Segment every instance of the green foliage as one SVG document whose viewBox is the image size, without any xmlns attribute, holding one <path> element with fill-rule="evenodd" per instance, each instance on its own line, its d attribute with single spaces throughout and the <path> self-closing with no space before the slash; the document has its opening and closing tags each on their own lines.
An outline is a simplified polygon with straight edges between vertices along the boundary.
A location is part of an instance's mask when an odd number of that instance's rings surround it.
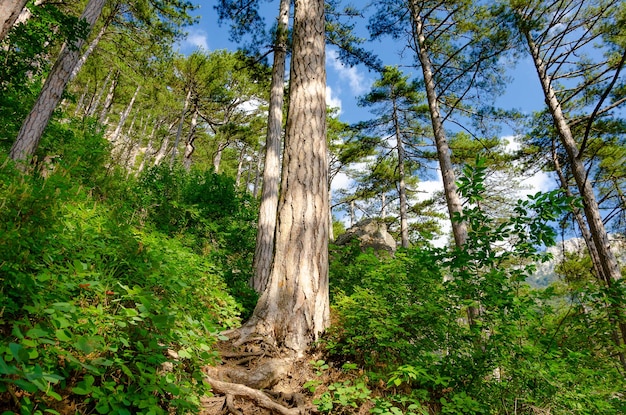
<svg viewBox="0 0 626 415">
<path fill-rule="evenodd" d="M 256 203 L 246 194 L 239 194 L 235 189 L 234 181 L 230 177 L 207 171 L 193 170 L 189 173 L 181 167 L 158 166 L 147 170 L 139 178 L 136 190 L 135 210 L 142 213 L 141 220 L 147 222 L 161 232 L 181 240 L 184 245 L 199 254 L 208 255 L 225 270 L 224 277 L 230 290 L 243 306 L 244 317 L 250 314 L 256 303 L 257 295 L 249 286 L 256 235 Z"/>
<path fill-rule="evenodd" d="M 0 169 L 0 303 L 0 399 L 18 413 L 56 412 L 73 401 L 88 412 L 104 413 L 151 414 L 196 411 L 201 395 L 208 392 L 200 367 L 216 362 L 213 347 L 220 329 L 237 325 L 239 307 L 228 293 L 222 277 L 221 265 L 207 256 L 199 255 L 179 240 L 140 223 L 128 204 L 109 199 L 109 190 L 120 192 L 123 185 L 101 188 L 99 194 L 84 185 L 96 172 L 80 168 L 79 155 L 67 170 L 61 161 L 47 179 L 18 172 L 8 160 Z M 133 189 L 132 179 L 125 187 L 127 193 Z M 152 217 L 144 215 L 141 220 L 151 223 Z"/>
<path fill-rule="evenodd" d="M 388 395 L 377 399 L 373 412 L 382 414 L 423 413 L 428 408 L 439 413 L 461 414 L 508 413 L 514 407 L 528 414 L 536 408 L 549 408 L 554 413 L 564 414 L 621 413 L 623 404 L 619 397 L 625 383 L 614 362 L 607 307 L 599 305 L 609 298 L 592 280 L 574 277 L 579 286 L 551 287 L 542 291 L 534 291 L 524 282 L 536 263 L 548 257 L 538 248 L 554 243 L 556 233 L 552 227 L 575 201 L 564 197 L 557 191 L 532 195 L 516 203 L 511 218 L 493 218 L 481 208 L 486 170 L 482 161 L 478 159 L 473 167 L 466 167 L 458 185 L 466 201 L 463 214 L 454 218 L 468 223 L 468 238 L 464 247 L 448 249 L 415 248 L 384 259 L 349 246 L 333 253 L 331 265 L 331 283 L 337 283 L 333 300 L 336 323 L 324 339 L 330 358 L 354 361 L 368 369 L 371 381 L 382 380 L 387 384 Z M 478 311 L 470 323 L 466 315 L 470 307 Z M 580 269 L 570 265 L 568 269 L 580 276 Z"/>
<path fill-rule="evenodd" d="M 352 408 L 359 408 L 362 403 L 370 398 L 371 391 L 366 386 L 364 381 L 358 381 L 354 382 L 347 380 L 343 382 L 336 382 L 328 386 L 326 391 L 318 398 L 314 399 L 313 402 L 321 413 L 328 413 L 339 414 L 343 413 L 342 409 L 347 407 Z"/>
</svg>

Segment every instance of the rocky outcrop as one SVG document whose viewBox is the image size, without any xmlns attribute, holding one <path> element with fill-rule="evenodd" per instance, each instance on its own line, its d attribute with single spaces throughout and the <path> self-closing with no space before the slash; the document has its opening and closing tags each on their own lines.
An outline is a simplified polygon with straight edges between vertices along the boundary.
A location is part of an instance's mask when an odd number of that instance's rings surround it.
<svg viewBox="0 0 626 415">
<path fill-rule="evenodd" d="M 372 219 L 365 219 L 350 228 L 343 234 L 339 236 L 335 242 L 338 245 L 347 245 L 354 239 L 358 239 L 363 250 L 371 248 L 377 251 L 386 251 L 390 253 L 394 253 L 397 247 L 397 243 L 391 234 L 387 230 L 386 225 L 382 222 Z"/>
</svg>

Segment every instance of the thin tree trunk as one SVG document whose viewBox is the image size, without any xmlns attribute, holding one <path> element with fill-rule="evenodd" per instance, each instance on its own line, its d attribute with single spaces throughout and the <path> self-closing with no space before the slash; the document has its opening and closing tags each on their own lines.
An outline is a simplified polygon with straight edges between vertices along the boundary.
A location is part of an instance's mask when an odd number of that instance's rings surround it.
<svg viewBox="0 0 626 415">
<path fill-rule="evenodd" d="M 253 197 L 255 200 L 258 196 L 258 191 L 260 182 L 262 158 L 258 152 L 257 153 L 257 160 L 255 172 L 255 179 L 253 189 Z"/>
<path fill-rule="evenodd" d="M 38 146 L 42 135 L 49 121 L 51 116 L 58 104 L 69 80 L 71 72 L 79 58 L 79 50 L 85 42 L 81 38 L 71 47 L 64 45 L 52 69 L 45 82 L 41 92 L 33 108 L 25 120 L 11 149 L 9 155 L 14 160 L 23 162 L 31 158 Z M 87 5 L 81 17 L 91 29 L 100 15 L 106 0 L 89 0 Z"/>
<path fill-rule="evenodd" d="M 129 103 L 126 108 L 122 113 L 119 121 L 116 128 L 109 139 L 112 143 L 116 142 L 120 135 L 124 124 L 130 113 L 141 88 L 141 85 L 138 85 Z"/>
<path fill-rule="evenodd" d="M 268 116 L 268 126 L 265 149 L 266 149 L 258 224 L 257 236 L 253 263 L 254 275 L 251 286 L 259 293 L 263 292 L 268 280 L 274 252 L 276 220 L 279 189 L 281 137 L 282 129 L 286 55 L 287 49 L 287 37 L 289 17 L 290 0 L 281 0 L 280 3 L 276 44 L 274 48 L 274 56 Z"/>
<path fill-rule="evenodd" d="M 106 77 L 102 86 L 97 94 L 91 101 L 88 107 L 85 115 L 89 117 L 89 116 L 93 116 L 97 109 L 103 96 L 111 76 L 111 72 L 109 72 Z"/>
<path fill-rule="evenodd" d="M 413 24 L 414 36 L 423 75 L 430 115 L 438 158 L 443 181 L 444 193 L 456 246 L 461 249 L 465 244 L 467 239 L 467 225 L 465 221 L 456 220 L 455 216 L 462 215 L 462 204 L 456 184 L 456 179 L 451 160 L 450 149 L 440 113 L 431 62 L 424 32 L 423 24 L 416 0 L 411 0 L 410 5 Z M 470 306 L 467 310 L 468 324 L 474 326 L 479 313 L 479 308 Z"/>
<path fill-rule="evenodd" d="M 77 115 L 81 112 L 86 97 L 89 92 L 89 81 L 85 87 L 85 91 L 81 96 L 78 101 L 76 105 L 76 110 L 75 108 L 74 116 L 79 116 Z"/>
<path fill-rule="evenodd" d="M 355 204 L 354 200 L 351 200 L 350 203 L 350 227 L 352 227 L 354 226 L 356 221 L 355 214 Z"/>
<path fill-rule="evenodd" d="M 173 148 L 170 163 L 171 167 L 174 165 L 177 153 L 177 148 L 179 144 L 182 135 L 182 131 L 184 123 L 185 115 L 189 106 L 192 93 L 192 88 L 190 86 L 185 98 L 184 104 L 180 119 L 176 136 Z"/>
<path fill-rule="evenodd" d="M 577 144 L 574 138 L 555 92 L 552 86 L 552 80 L 547 71 L 546 66 L 540 55 L 539 50 L 529 33 L 524 33 L 544 94 L 550 112 L 561 142 L 566 152 L 572 173 L 580 195 L 583 200 L 583 209 L 593 242 L 595 246 L 604 278 L 608 287 L 612 286 L 614 282 L 621 279 L 621 270 L 616 258 L 611 249 L 610 242 L 600 212 L 591 183 L 587 178 L 587 173 Z M 626 322 L 622 311 L 623 304 L 617 301 L 612 308 L 620 330 L 622 343 L 626 345 Z"/>
<path fill-rule="evenodd" d="M 93 52 L 106 32 L 110 23 L 112 20 L 113 13 L 106 21 L 95 37 L 83 53 L 78 61 L 74 67 L 70 76 L 70 82 L 74 79 L 80 71 L 88 58 Z"/>
<path fill-rule="evenodd" d="M 195 132 L 197 125 L 199 113 L 197 107 L 194 107 L 190 124 L 190 129 L 185 145 L 185 151 L 184 155 L 183 164 L 184 168 L 189 171 L 191 169 L 192 161 L 192 156 L 195 150 L 194 144 L 195 138 Z"/>
<path fill-rule="evenodd" d="M 235 182 L 235 185 L 238 189 L 241 181 L 241 177 L 243 172 L 243 168 L 245 157 L 247 150 L 247 146 L 244 145 L 244 146 L 240 152 L 240 154 L 238 160 L 238 164 Z"/>
<path fill-rule="evenodd" d="M 102 111 L 99 116 L 99 123 L 104 124 L 109 112 L 112 105 L 115 94 L 116 88 L 118 83 L 119 71 L 117 71 L 114 76 L 106 96 Z"/>
<path fill-rule="evenodd" d="M 24 8 L 28 0 L 3 0 L 0 4 L 0 42 L 4 39 L 9 31 L 13 26 L 17 20 L 21 12 Z"/>
<path fill-rule="evenodd" d="M 418 53 L 424 79 L 428 103 L 440 168 L 442 173 L 444 192 L 449 215 L 451 219 L 453 232 L 455 241 L 457 247 L 461 247 L 465 244 L 467 237 L 467 226 L 465 222 L 453 220 L 454 216 L 462 214 L 462 205 L 455 182 L 456 180 L 451 160 L 450 151 L 446 135 L 441 118 L 432 70 L 432 66 L 429 55 L 423 30 L 423 24 L 418 12 L 417 6 L 414 0 L 411 3 L 411 10 L 415 31 L 414 35 L 418 48 Z"/>
<path fill-rule="evenodd" d="M 175 122 L 170 125 L 159 149 L 159 150 L 155 156 L 154 164 L 155 166 L 160 165 L 160 164 L 162 160 L 166 155 L 168 150 L 170 138 L 170 132 L 176 123 L 177 122 Z"/>
<path fill-rule="evenodd" d="M 398 170 L 399 180 L 398 184 L 399 188 L 400 210 L 401 245 L 404 249 L 409 247 L 407 201 L 405 174 L 405 151 L 400 128 L 396 105 L 394 101 L 393 111 L 393 115 L 397 145 L 398 159 Z"/>
<path fill-rule="evenodd" d="M 215 154 L 213 158 L 213 161 L 214 171 L 216 174 L 220 172 L 221 161 L 222 157 L 223 151 L 228 145 L 228 142 L 224 142 L 222 143 L 218 143 L 218 146 Z"/>
<path fill-rule="evenodd" d="M 274 259 L 269 280 L 249 322 L 242 330 L 243 335 L 255 332 L 274 340 L 277 345 L 301 354 L 327 328 L 329 320 L 328 273 L 328 172 L 326 130 L 325 75 L 324 0 L 296 0 L 293 36 L 293 52 L 291 62 L 291 81 L 289 107 L 286 133 Z"/>
<path fill-rule="evenodd" d="M 146 164 L 146 162 L 153 151 L 153 143 L 154 137 L 158 128 L 158 126 L 161 124 L 158 122 L 153 125 L 152 130 L 149 137 L 146 149 L 143 156 L 140 164 L 137 170 L 137 174 L 140 174 L 143 170 Z"/>
</svg>

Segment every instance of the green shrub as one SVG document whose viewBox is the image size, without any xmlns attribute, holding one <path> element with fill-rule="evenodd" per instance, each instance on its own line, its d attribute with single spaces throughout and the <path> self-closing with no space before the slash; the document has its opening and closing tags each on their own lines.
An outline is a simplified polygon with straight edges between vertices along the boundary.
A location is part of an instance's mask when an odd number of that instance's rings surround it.
<svg viewBox="0 0 626 415">
<path fill-rule="evenodd" d="M 59 171 L 46 180 L 16 172 L 7 162 L 0 170 L 3 179 L 0 186 L 0 299 L 2 306 L 0 313 L 0 399 L 18 413 L 54 412 L 74 403 L 81 413 L 167 414 L 171 411 L 196 411 L 200 395 L 207 393 L 208 385 L 204 382 L 201 367 L 216 362 L 213 347 L 220 329 L 237 325 L 239 306 L 228 293 L 218 264 L 186 247 L 178 240 L 146 227 L 135 226 L 127 204 L 112 205 L 106 198 L 94 199 L 85 188 L 73 182 L 68 171 Z"/>
</svg>

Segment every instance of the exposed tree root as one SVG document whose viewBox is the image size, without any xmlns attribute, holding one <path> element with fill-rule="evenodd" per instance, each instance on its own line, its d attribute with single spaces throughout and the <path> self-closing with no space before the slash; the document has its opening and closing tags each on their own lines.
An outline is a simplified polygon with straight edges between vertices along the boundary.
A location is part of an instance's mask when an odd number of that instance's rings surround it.
<svg viewBox="0 0 626 415">
<path fill-rule="evenodd" d="M 231 413 L 235 413 L 239 412 L 234 407 L 232 400 L 232 396 L 240 396 L 252 400 L 259 406 L 263 408 L 268 409 L 280 415 L 301 415 L 305 413 L 306 408 L 289 408 L 278 403 L 270 398 L 260 390 L 251 388 L 241 384 L 226 382 L 218 380 L 207 374 L 205 374 L 207 380 L 211 385 L 214 392 L 226 395 L 226 405 Z"/>
</svg>

